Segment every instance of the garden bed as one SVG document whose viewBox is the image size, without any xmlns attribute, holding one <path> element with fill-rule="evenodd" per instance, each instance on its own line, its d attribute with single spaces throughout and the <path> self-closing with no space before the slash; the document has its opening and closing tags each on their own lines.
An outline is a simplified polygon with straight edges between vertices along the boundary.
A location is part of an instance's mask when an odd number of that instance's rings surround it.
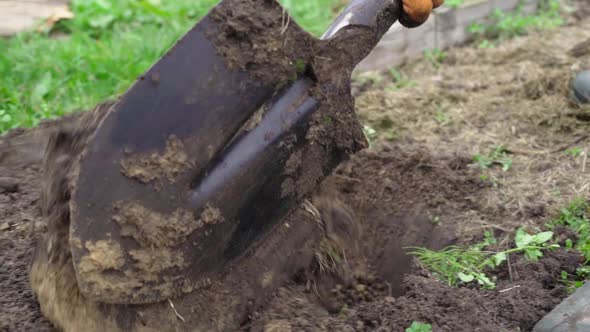
<svg viewBox="0 0 590 332">
<path fill-rule="evenodd" d="M 347 238 L 346 255 L 331 270 L 312 280 L 299 275 L 276 293 L 266 307 L 250 313 L 241 329 L 256 331 L 402 331 L 416 321 L 432 324 L 433 331 L 530 331 L 538 321 L 568 295 L 568 285 L 563 279 L 563 272 L 572 276 L 581 262 L 580 252 L 564 248 L 544 251 L 539 262 L 533 262 L 518 254 L 511 255 L 511 261 L 487 273 L 496 280 L 496 289 L 484 289 L 472 283 L 451 286 L 440 280 L 424 266 L 402 254 L 404 247 L 416 246 L 440 249 L 450 244 L 469 245 L 482 242 L 486 230 L 495 237 L 497 250 L 513 247 L 514 232 L 523 226 L 530 234 L 543 231 L 560 210 L 576 198 L 588 199 L 590 184 L 587 161 L 590 123 L 587 110 L 572 107 L 568 100 L 568 83 L 573 74 L 583 68 L 590 68 L 589 55 L 574 57 L 566 53 L 577 44 L 590 38 L 590 19 L 570 19 L 570 24 L 554 31 L 540 32 L 504 43 L 494 48 L 466 47 L 452 50 L 435 62 L 425 59 L 407 64 L 398 71 L 380 74 L 359 82 L 355 87 L 359 116 L 366 123 L 372 146 L 344 164 L 325 182 L 312 203 L 320 205 L 323 200 L 339 201 L 354 213 L 353 219 L 360 230 L 355 237 Z M 0 329 L 11 331 L 49 331 L 53 328 L 43 317 L 29 287 L 28 270 L 36 239 L 44 232 L 39 216 L 41 176 L 38 154 L 28 154 L 26 162 L 11 157 L 10 163 L 3 163 L 0 152 L 0 175 L 16 185 L 0 191 L 0 289 Z M 10 133 L 5 142 L 24 142 L 43 133 L 43 128 Z M 556 230 L 556 241 L 564 246 L 569 233 Z M 176 307 L 181 315 L 189 314 L 190 308 Z M 491 156 L 501 146 L 501 160 Z M 75 118 L 57 120 L 58 126 Z M 491 163 L 481 162 L 484 157 L 495 159 Z"/>
</svg>

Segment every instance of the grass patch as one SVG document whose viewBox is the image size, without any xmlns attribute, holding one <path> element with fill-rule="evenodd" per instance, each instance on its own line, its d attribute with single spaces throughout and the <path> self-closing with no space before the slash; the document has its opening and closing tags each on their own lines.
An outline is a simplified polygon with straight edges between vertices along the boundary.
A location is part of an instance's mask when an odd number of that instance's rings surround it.
<svg viewBox="0 0 590 332">
<path fill-rule="evenodd" d="M 439 251 L 434 251 L 421 247 L 411 248 L 410 254 L 416 257 L 423 266 L 434 274 L 434 276 L 452 286 L 458 286 L 463 284 L 474 283 L 485 289 L 494 289 L 496 285 L 494 278 L 488 274 L 508 260 L 511 254 L 522 254 L 528 261 L 538 261 L 543 255 L 546 250 L 559 249 L 560 245 L 554 242 L 554 231 L 558 226 L 565 227 L 572 231 L 573 237 L 565 240 L 565 248 L 574 250 L 585 257 L 573 275 L 563 270 L 561 276 L 561 282 L 568 286 L 570 293 L 582 286 L 590 277 L 590 202 L 583 198 L 576 198 L 561 210 L 559 214 L 547 223 L 548 231 L 530 234 L 521 228 L 516 231 L 512 247 L 501 251 L 489 250 L 497 241 L 490 232 L 486 232 L 482 242 L 469 246 L 450 246 Z"/>
<path fill-rule="evenodd" d="M 561 13 L 562 4 L 563 0 L 540 0 L 540 8 L 537 13 L 529 15 L 523 14 L 523 3 L 522 1 L 514 12 L 505 13 L 497 8 L 490 17 L 490 23 L 474 23 L 467 30 L 474 35 L 479 42 L 480 47 L 484 48 L 493 46 L 494 43 L 489 40 L 501 40 L 508 39 L 527 34 L 533 30 L 540 29 L 549 29 L 557 27 L 564 23 Z"/>
<path fill-rule="evenodd" d="M 568 286 L 569 291 L 572 292 L 583 285 L 590 277 L 590 203 L 585 199 L 580 197 L 573 200 L 565 207 L 561 209 L 559 215 L 548 223 L 548 228 L 553 229 L 558 226 L 566 227 L 575 234 L 575 238 L 568 238 L 565 242 L 567 248 L 579 251 L 584 257 L 584 261 L 578 269 L 572 275 L 562 270 L 561 277 L 561 281 Z"/>
<path fill-rule="evenodd" d="M 495 165 L 500 165 L 503 171 L 508 171 L 512 166 L 513 161 L 508 155 L 508 151 L 504 146 L 500 146 L 495 148 L 486 155 L 478 154 L 474 155 L 473 160 L 481 169 L 486 169 L 490 168 Z"/>
<path fill-rule="evenodd" d="M 527 233 L 523 229 L 519 229 L 516 233 L 514 240 L 515 246 L 502 251 L 494 251 L 488 250 L 489 246 L 496 244 L 496 240 L 491 233 L 486 232 L 483 242 L 466 247 L 451 246 L 439 251 L 434 251 L 421 247 L 413 248 L 409 254 L 416 256 L 420 263 L 438 278 L 451 286 L 473 282 L 486 289 L 493 289 L 497 286 L 494 279 L 487 272 L 496 268 L 509 259 L 509 255 L 519 253 L 524 254 L 527 260 L 536 261 L 543 256 L 543 251 L 559 247 L 558 245 L 549 243 L 553 236 L 553 232 L 549 231 L 532 235 Z"/>
<path fill-rule="evenodd" d="M 50 31 L 22 33 L 10 39 L 0 39 L 0 129 L 0 133 L 12 128 L 35 126 L 42 119 L 57 117 L 70 112 L 89 109 L 103 100 L 114 97 L 124 92 L 142 72 L 148 68 L 181 36 L 215 5 L 219 0 L 192 1 L 186 0 L 167 1 L 149 0 L 73 0 L 70 6 L 75 18 L 60 23 Z M 317 35 L 324 31 L 336 13 L 344 4 L 342 0 L 281 0 L 298 22 L 311 32 Z M 55 32 L 59 32 L 59 36 L 55 38 Z"/>
<path fill-rule="evenodd" d="M 571 230 L 578 237 L 575 239 L 568 239 L 566 242 L 566 247 L 578 250 L 584 255 L 585 259 L 584 265 L 588 265 L 590 261 L 590 204 L 585 198 L 576 198 L 565 207 L 561 209 L 560 214 L 555 218 L 549 222 L 548 226 L 551 230 L 557 226 L 564 226 Z"/>
</svg>

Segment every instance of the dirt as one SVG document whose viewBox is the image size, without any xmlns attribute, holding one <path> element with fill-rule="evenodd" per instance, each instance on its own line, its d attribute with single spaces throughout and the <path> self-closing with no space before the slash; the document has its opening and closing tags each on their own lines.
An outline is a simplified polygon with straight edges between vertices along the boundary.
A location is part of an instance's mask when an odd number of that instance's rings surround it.
<svg viewBox="0 0 590 332">
<path fill-rule="evenodd" d="M 574 196 L 589 197 L 586 157 L 566 157 L 564 150 L 577 145 L 587 152 L 589 122 L 568 102 L 567 87 L 574 72 L 590 67 L 587 57 L 567 55 L 569 50 L 590 37 L 590 22 L 586 17 L 572 20 L 565 27 L 509 41 L 489 50 L 467 47 L 449 51 L 440 66 L 422 59 L 399 69 L 416 82 L 415 88 L 389 89 L 386 75 L 379 86 L 355 86 L 358 114 L 378 133 L 369 147 L 338 167 L 315 194 L 218 280 L 205 280 L 199 285 L 187 285 L 190 295 L 154 305 L 121 307 L 96 303 L 83 298 L 75 284 L 76 277 L 67 248 L 70 188 L 67 181 L 75 155 L 80 152 L 89 131 L 79 130 L 95 125 L 96 117 L 75 117 L 62 120 L 49 141 L 52 153 L 46 156 L 52 166 L 43 171 L 37 150 L 21 142 L 46 142 L 49 130 L 18 131 L 1 138 L 0 169 L 10 190 L 0 190 L 0 288 L 0 329 L 10 331 L 50 331 L 54 329 L 44 315 L 70 330 L 158 330 L 333 331 L 402 331 L 414 321 L 430 322 L 436 331 L 530 331 L 536 322 L 568 294 L 559 281 L 561 270 L 572 272 L 580 261 L 576 254 L 562 249 L 548 253 L 536 264 L 514 255 L 511 264 L 493 273 L 498 279 L 497 290 L 481 290 L 471 286 L 451 287 L 437 279 L 403 252 L 407 246 L 425 246 L 433 249 L 480 240 L 484 230 L 493 231 L 501 246 L 509 246 L 516 227 L 538 230 Z M 336 132 L 340 121 L 354 121 L 352 99 L 340 100 L 344 113 L 316 116 L 309 138 L 328 143 L 301 150 L 288 163 L 284 173 L 295 182 L 303 173 L 306 182 L 295 184 L 291 193 L 313 187 L 324 171 L 306 162 L 339 151 L 354 151 L 365 146 L 358 125 L 353 132 Z M 504 144 L 513 162 L 511 170 L 477 168 L 471 157 Z M 170 267 L 182 260 L 138 250 L 134 255 L 146 270 Z M 33 255 L 39 256 L 30 281 L 37 294 L 32 293 L 28 274 Z M 205 219 L 218 222 L 213 210 Z M 100 264 L 119 264 L 101 259 Z M 326 153 L 325 146 L 338 147 Z M 43 314 L 37 300 L 44 303 Z"/>
<path fill-rule="evenodd" d="M 178 174 L 182 173 L 191 168 L 192 166 L 184 149 L 183 142 L 174 136 L 170 136 L 166 142 L 166 148 L 162 155 L 155 153 L 149 156 L 134 155 L 122 161 L 122 173 L 130 178 L 137 179 L 143 183 L 147 183 L 165 177 L 168 181 L 173 182 Z"/>
</svg>

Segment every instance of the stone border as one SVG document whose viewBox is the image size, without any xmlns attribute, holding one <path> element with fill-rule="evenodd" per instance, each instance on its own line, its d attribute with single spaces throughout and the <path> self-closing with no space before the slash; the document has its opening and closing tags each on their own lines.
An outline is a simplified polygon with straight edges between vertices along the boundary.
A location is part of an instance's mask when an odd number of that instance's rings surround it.
<svg viewBox="0 0 590 332">
<path fill-rule="evenodd" d="M 460 45 L 469 40 L 470 36 L 466 29 L 475 22 L 484 23 L 495 9 L 499 9 L 505 12 L 515 11 L 521 0 L 467 0 L 457 8 L 443 7 L 436 9 L 430 19 L 420 27 L 412 29 L 407 29 L 396 22 L 369 56 L 357 66 L 357 70 L 364 71 L 385 69 L 402 64 L 408 59 L 422 55 L 425 50 L 432 49 L 446 49 L 452 46 Z M 524 2 L 523 13 L 531 14 L 537 11 L 540 0 L 522 0 Z"/>
</svg>

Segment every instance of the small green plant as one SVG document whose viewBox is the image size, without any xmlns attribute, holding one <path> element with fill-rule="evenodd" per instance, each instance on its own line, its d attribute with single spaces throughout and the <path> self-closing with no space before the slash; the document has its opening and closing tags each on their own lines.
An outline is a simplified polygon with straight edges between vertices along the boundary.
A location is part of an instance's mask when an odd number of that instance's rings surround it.
<svg viewBox="0 0 590 332">
<path fill-rule="evenodd" d="M 566 243 L 567 246 L 580 251 L 584 256 L 586 260 L 584 265 L 588 265 L 590 262 L 590 203 L 585 198 L 576 198 L 569 203 L 566 207 L 562 208 L 559 215 L 548 223 L 548 227 L 552 229 L 559 225 L 567 227 L 577 235 L 577 239 L 569 239 Z"/>
<path fill-rule="evenodd" d="M 450 8 L 457 8 L 462 4 L 463 4 L 465 0 L 446 0 L 444 4 Z"/>
<path fill-rule="evenodd" d="M 436 68 L 440 67 L 440 66 L 447 56 L 447 53 L 437 48 L 433 49 L 432 49 L 424 51 L 424 55 L 425 57 L 432 66 Z"/>
<path fill-rule="evenodd" d="M 367 140 L 369 143 L 371 145 L 378 136 L 378 134 L 376 130 L 367 124 L 364 124 L 363 127 L 363 131 Z"/>
<path fill-rule="evenodd" d="M 451 123 L 451 119 L 449 115 L 440 107 L 437 107 L 437 109 L 435 113 L 434 118 L 436 122 L 442 125 L 447 125 Z"/>
<path fill-rule="evenodd" d="M 550 29 L 562 25 L 564 21 L 561 16 L 560 9 L 562 0 L 542 0 L 540 4 L 540 9 L 537 13 L 530 15 L 523 14 L 523 3 L 520 3 L 515 12 L 506 13 L 498 9 L 494 10 L 490 17 L 489 23 L 483 24 L 479 23 L 473 24 L 468 28 L 468 32 L 474 35 L 478 40 L 497 39 L 507 39 L 526 34 L 535 29 Z"/>
<path fill-rule="evenodd" d="M 583 150 L 579 147 L 574 147 L 567 149 L 564 153 L 572 158 L 576 158 L 583 154 Z"/>
<path fill-rule="evenodd" d="M 503 146 L 501 146 L 494 149 L 486 155 L 476 154 L 473 158 L 473 160 L 480 168 L 485 169 L 491 168 L 494 165 L 500 165 L 503 171 L 508 171 L 512 166 L 513 160 L 508 156 L 507 151 Z"/>
<path fill-rule="evenodd" d="M 478 44 L 478 48 L 482 49 L 486 49 L 493 48 L 496 46 L 494 42 L 493 42 L 488 39 L 484 39 Z"/>
<path fill-rule="evenodd" d="M 497 242 L 491 233 L 486 233 L 483 242 L 467 247 L 450 246 L 440 251 L 434 251 L 424 248 L 414 248 L 409 254 L 416 256 L 420 262 L 438 278 L 453 286 L 463 283 L 475 282 L 482 287 L 488 289 L 494 289 L 496 285 L 495 280 L 487 274 L 488 270 L 498 268 L 512 254 L 523 253 L 526 259 L 536 261 L 543 256 L 543 251 L 559 247 L 558 245 L 549 243 L 553 236 L 553 231 L 543 232 L 532 235 L 519 228 L 514 239 L 515 247 L 500 252 L 484 250 Z"/>
<path fill-rule="evenodd" d="M 368 84 L 371 85 L 376 85 L 382 82 L 383 78 L 382 75 L 376 72 L 365 72 L 355 77 L 355 80 L 362 85 Z"/>
<path fill-rule="evenodd" d="M 409 326 L 409 327 L 405 329 L 405 332 L 432 332 L 432 328 L 431 324 L 423 323 L 415 321 Z"/>
<path fill-rule="evenodd" d="M 585 260 L 576 270 L 575 274 L 570 274 L 565 271 L 561 271 L 561 281 L 568 287 L 568 291 L 573 292 L 578 288 L 584 285 L 585 281 L 590 279 L 590 203 L 585 199 L 580 197 L 571 201 L 566 207 L 562 208 L 558 216 L 551 220 L 547 226 L 552 229 L 558 226 L 563 226 L 568 228 L 576 234 L 576 239 L 566 239 L 565 244 L 566 248 L 579 251 L 584 256 Z"/>
<path fill-rule="evenodd" d="M 590 276 L 590 268 L 587 266 L 585 266 L 577 269 L 575 275 L 570 275 L 567 271 L 562 271 L 560 280 L 567 288 L 569 293 L 575 292 L 578 288 L 582 287 Z"/>
<path fill-rule="evenodd" d="M 6 131 L 7 130 L 11 128 L 12 118 L 12 117 L 6 110 L 2 109 L 0 109 L 0 132 Z"/>
<path fill-rule="evenodd" d="M 390 76 L 393 81 L 389 88 L 392 89 L 399 89 L 416 86 L 416 82 L 413 81 L 409 79 L 406 75 L 394 68 L 390 68 L 388 72 Z"/>
</svg>

